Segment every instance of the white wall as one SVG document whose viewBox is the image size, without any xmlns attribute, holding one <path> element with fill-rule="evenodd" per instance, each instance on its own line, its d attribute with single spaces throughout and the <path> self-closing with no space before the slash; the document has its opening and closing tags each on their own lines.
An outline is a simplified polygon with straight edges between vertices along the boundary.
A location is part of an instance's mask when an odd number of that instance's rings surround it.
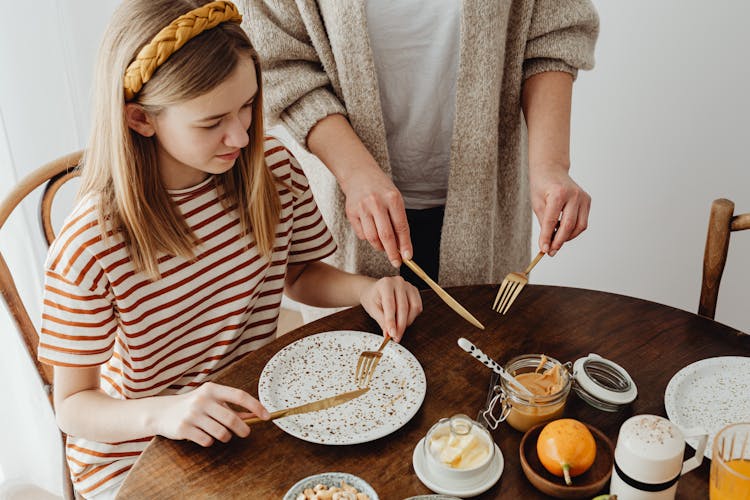
<svg viewBox="0 0 750 500">
<path fill-rule="evenodd" d="M 747 92 L 750 70 L 747 59 L 750 36 L 746 21 L 750 13 L 750 3 L 727 0 L 712 2 L 670 0 L 613 2 L 596 1 L 601 17 L 601 33 L 596 53 L 598 66 L 591 72 L 581 73 L 574 89 L 574 111 L 572 129 L 572 166 L 575 179 L 589 191 L 593 199 L 589 229 L 554 258 L 542 261 L 532 273 L 532 281 L 604 290 L 644 298 L 690 311 L 697 311 L 709 206 L 715 198 L 725 197 L 735 201 L 737 210 L 750 212 L 750 159 L 746 153 L 750 135 L 750 97 Z M 750 314 L 746 308 L 750 279 L 750 233 L 734 234 L 720 292 L 716 320 L 750 333 Z"/>
<path fill-rule="evenodd" d="M 581 74 L 575 88 L 573 126 L 573 175 L 593 196 L 590 230 L 552 259 L 545 258 L 532 273 L 533 282 L 593 288 L 644 298 L 696 312 L 709 202 L 718 197 L 734 198 L 740 210 L 750 211 L 750 172 L 745 149 L 750 138 L 750 101 L 745 90 L 750 77 L 746 52 L 750 39 L 745 20 L 750 18 L 750 4 L 744 2 L 680 0 L 614 2 L 598 0 L 603 29 L 597 49 L 597 69 Z M 118 0 L 35 0 L 33 30 L 28 23 L 6 23 L 0 34 L 0 194 L 34 167 L 83 145 L 88 131 L 88 95 L 94 55 L 105 23 Z M 0 313 L 0 481 L 31 482 L 52 491 L 59 491 L 59 454 L 53 417 L 36 382 L 33 367 L 25 359 L 4 308 Z M 14 220 L 12 242 L 4 235 L 0 247 L 12 266 L 21 269 L 20 285 L 37 319 L 43 257 L 33 205 L 28 205 L 21 217 Z M 750 253 L 750 234 L 735 234 L 721 290 L 717 319 L 750 333 L 750 318 L 746 305 L 750 266 L 739 257 Z M 11 6 L 10 0 L 0 0 L 2 6 Z"/>
</svg>

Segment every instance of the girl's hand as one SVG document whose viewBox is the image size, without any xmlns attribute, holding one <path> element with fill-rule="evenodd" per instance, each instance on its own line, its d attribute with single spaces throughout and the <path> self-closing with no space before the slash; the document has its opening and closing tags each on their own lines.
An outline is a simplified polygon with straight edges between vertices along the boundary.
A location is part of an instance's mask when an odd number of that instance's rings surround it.
<svg viewBox="0 0 750 500">
<path fill-rule="evenodd" d="M 171 439 L 187 439 L 205 447 L 211 446 L 217 440 L 228 443 L 233 433 L 240 437 L 247 437 L 250 432 L 249 426 L 243 422 L 243 418 L 256 415 L 265 420 L 271 416 L 259 401 L 240 389 L 208 382 L 189 393 L 160 397 L 164 404 L 159 410 L 156 425 L 158 434 Z M 249 410 L 250 414 L 238 413 L 229 408 L 228 402 Z"/>
<path fill-rule="evenodd" d="M 569 175 L 566 168 L 558 167 L 543 167 L 539 166 L 530 170 L 531 199 L 532 207 L 540 223 L 539 249 L 553 257 L 566 241 L 572 240 L 587 228 L 591 197 Z M 559 218 L 559 229 L 554 233 Z"/>
<path fill-rule="evenodd" d="M 363 290 L 360 297 L 361 304 L 371 317 L 377 321 L 384 333 L 388 334 L 396 342 L 400 341 L 405 330 L 422 311 L 422 304 L 421 297 L 417 289 L 402 278 L 398 276 L 383 278 L 374 282 Z"/>
</svg>

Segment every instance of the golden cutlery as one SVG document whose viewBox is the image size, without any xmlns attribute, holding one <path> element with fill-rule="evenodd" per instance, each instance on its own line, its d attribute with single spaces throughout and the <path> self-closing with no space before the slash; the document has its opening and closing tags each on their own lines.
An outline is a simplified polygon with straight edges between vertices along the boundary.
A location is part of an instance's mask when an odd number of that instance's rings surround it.
<svg viewBox="0 0 750 500">
<path fill-rule="evenodd" d="M 355 380 L 360 387 L 369 385 L 375 370 L 383 354 L 383 350 L 391 338 L 386 332 L 384 340 L 377 351 L 363 351 L 359 357 L 355 372 Z"/>
<path fill-rule="evenodd" d="M 505 314 L 528 282 L 528 275 L 533 268 L 546 253 L 541 250 L 522 273 L 513 272 L 508 274 L 502 282 L 493 304 L 493 309 L 499 313 Z"/>
<path fill-rule="evenodd" d="M 269 421 L 288 416 L 312 412 L 331 408 L 352 400 L 364 394 L 369 391 L 369 387 L 368 387 L 340 394 L 317 401 L 308 403 L 298 406 L 272 412 Z M 254 416 L 253 418 L 244 419 L 244 422 L 248 425 L 267 421 Z"/>
<path fill-rule="evenodd" d="M 470 323 L 478 328 L 484 330 L 484 326 L 470 313 L 459 303 L 435 282 L 415 263 L 411 260 L 405 259 L 402 261 L 433 290 L 437 293 L 437 294 L 447 305 Z"/>
</svg>

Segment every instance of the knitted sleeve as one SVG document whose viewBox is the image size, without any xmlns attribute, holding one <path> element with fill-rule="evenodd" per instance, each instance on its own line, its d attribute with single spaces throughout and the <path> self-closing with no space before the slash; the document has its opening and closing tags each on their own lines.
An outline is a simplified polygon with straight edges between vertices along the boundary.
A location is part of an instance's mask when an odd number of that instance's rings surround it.
<svg viewBox="0 0 750 500">
<path fill-rule="evenodd" d="M 333 59 L 318 11 L 300 11 L 294 0 L 241 0 L 244 14 L 242 24 L 261 59 L 264 110 L 269 124 L 282 123 L 299 143 L 305 147 L 308 133 L 317 122 L 331 114 L 346 114 L 346 109 L 337 95 L 337 83 L 330 80 L 328 71 L 332 71 Z"/>
<path fill-rule="evenodd" d="M 587 70 L 594 67 L 594 49 L 599 31 L 599 19 L 596 9 L 589 0 L 569 0 L 562 2 L 558 0 L 536 0 L 534 7 L 524 55 L 524 79 L 544 71 L 561 71 L 568 72 L 575 78 L 579 69 Z"/>
</svg>

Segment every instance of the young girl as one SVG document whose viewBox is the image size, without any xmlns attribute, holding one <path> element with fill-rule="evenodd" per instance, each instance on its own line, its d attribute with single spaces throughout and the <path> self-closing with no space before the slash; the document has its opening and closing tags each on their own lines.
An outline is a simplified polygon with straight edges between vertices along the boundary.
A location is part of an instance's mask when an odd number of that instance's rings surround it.
<svg viewBox="0 0 750 500">
<path fill-rule="evenodd" d="M 191 440 L 203 446 L 251 432 L 241 419 L 253 414 L 268 419 L 266 409 L 245 391 L 208 382 L 216 371 L 274 339 L 282 292 L 299 301 L 322 307 L 361 305 L 397 341 L 422 308 L 418 291 L 400 278 L 375 279 L 348 274 L 318 262 L 336 249 L 297 162 L 279 142 L 264 137 L 259 65 L 234 5 L 221 0 L 204 5 L 194 0 L 125 0 L 116 11 L 102 46 L 96 75 L 93 130 L 83 162 L 81 197 L 48 254 L 39 359 L 55 366 L 54 398 L 58 425 L 68 435 L 67 456 L 76 489 L 85 497 L 111 498 L 152 435 Z M 247 411 L 233 412 L 230 403 Z"/>
</svg>

